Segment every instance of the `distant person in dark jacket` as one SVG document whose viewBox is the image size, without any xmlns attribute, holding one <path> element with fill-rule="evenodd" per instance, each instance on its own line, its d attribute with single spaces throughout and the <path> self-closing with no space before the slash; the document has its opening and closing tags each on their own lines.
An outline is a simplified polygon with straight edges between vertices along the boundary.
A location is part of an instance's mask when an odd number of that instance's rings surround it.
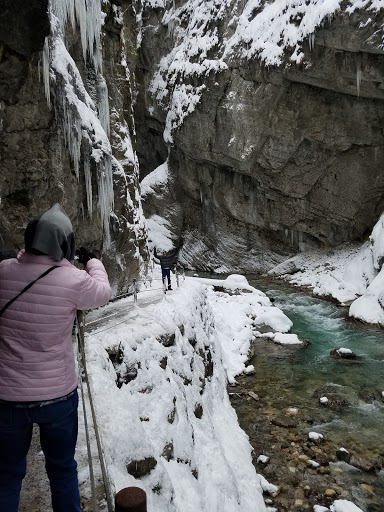
<svg viewBox="0 0 384 512">
<path fill-rule="evenodd" d="M 170 274 L 171 270 L 175 263 L 177 258 L 178 248 L 170 251 L 164 251 L 160 254 L 157 253 L 157 249 L 155 247 L 154 252 L 154 257 L 160 262 L 162 273 L 162 279 L 164 284 L 166 284 L 166 280 L 167 278 L 168 290 L 172 290 L 171 285 L 171 279 Z"/>
</svg>

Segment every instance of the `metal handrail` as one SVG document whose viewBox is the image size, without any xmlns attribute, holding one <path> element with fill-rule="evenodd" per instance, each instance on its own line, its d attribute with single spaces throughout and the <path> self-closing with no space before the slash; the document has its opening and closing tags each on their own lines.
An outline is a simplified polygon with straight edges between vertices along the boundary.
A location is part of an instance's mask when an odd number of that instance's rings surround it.
<svg viewBox="0 0 384 512">
<path fill-rule="evenodd" d="M 99 431 L 98 429 L 96 415 L 94 406 L 92 396 L 87 369 L 85 355 L 84 346 L 85 316 L 83 312 L 79 310 L 77 317 L 78 321 L 77 325 L 78 333 L 78 343 L 86 382 L 88 391 L 90 405 L 94 427 L 95 434 L 101 468 L 105 491 L 108 512 L 114 512 L 114 508 L 111 493 L 111 485 L 105 464 Z M 95 512 L 98 512 L 98 507 L 96 501 L 96 497 L 95 499 L 94 507 L 96 506 Z"/>
</svg>

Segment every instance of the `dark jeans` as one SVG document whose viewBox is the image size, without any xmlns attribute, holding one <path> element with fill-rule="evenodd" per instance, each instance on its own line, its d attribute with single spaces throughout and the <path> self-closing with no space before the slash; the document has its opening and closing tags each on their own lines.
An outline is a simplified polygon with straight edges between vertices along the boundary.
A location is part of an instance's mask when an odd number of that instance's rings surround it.
<svg viewBox="0 0 384 512">
<path fill-rule="evenodd" d="M 77 472 L 77 465 L 74 459 L 78 428 L 77 408 L 78 404 L 78 395 L 76 391 L 72 396 L 64 400 L 41 406 L 27 407 L 16 407 L 3 402 L 0 403 L 0 512 L 18 512 L 22 481 L 26 473 L 26 456 L 31 442 L 33 422 L 39 424 L 41 446 L 45 456 L 45 464 L 51 488 L 53 512 L 81 512 Z"/>
<path fill-rule="evenodd" d="M 170 269 L 168 269 L 162 268 L 162 275 L 163 283 L 165 283 L 165 278 L 167 278 L 167 282 L 168 288 L 169 290 L 171 288 L 171 284 Z"/>
</svg>

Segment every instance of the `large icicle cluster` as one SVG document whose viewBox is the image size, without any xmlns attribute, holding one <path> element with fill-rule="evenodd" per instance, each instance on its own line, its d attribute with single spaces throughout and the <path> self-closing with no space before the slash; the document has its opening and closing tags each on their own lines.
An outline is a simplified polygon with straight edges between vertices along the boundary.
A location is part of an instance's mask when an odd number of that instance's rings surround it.
<svg viewBox="0 0 384 512">
<path fill-rule="evenodd" d="M 84 61 L 89 57 L 93 63 L 93 66 L 96 72 L 102 70 L 102 64 L 100 46 L 101 24 L 101 11 L 100 0 L 51 0 L 51 11 L 57 18 L 59 22 L 61 33 L 65 35 L 66 24 L 69 19 L 73 30 L 76 30 L 76 21 L 79 25 Z"/>
<path fill-rule="evenodd" d="M 143 0 L 146 9 L 164 7 L 164 15 L 162 21 L 175 41 L 174 48 L 160 63 L 151 85 L 151 91 L 159 102 L 168 108 L 167 122 L 164 137 L 168 141 L 172 141 L 172 131 L 181 124 L 186 116 L 194 110 L 204 90 L 204 78 L 208 73 L 221 71 L 227 69 L 227 63 L 234 57 L 246 59 L 259 59 L 267 66 L 278 66 L 282 64 L 285 52 L 289 49 L 292 64 L 304 62 L 305 55 L 301 45 L 308 40 L 310 50 L 313 49 L 316 29 L 326 22 L 330 22 L 335 14 L 341 9 L 339 0 L 275 0 L 271 3 L 264 0 L 188 0 L 177 9 L 171 0 Z M 345 12 L 349 15 L 359 9 L 365 9 L 372 12 L 384 8 L 382 0 L 350 0 Z M 361 74 L 357 74 L 357 89 L 360 85 Z M 196 85 L 196 77 L 200 77 L 200 85 Z"/>
<path fill-rule="evenodd" d="M 74 165 L 75 174 L 79 180 L 81 170 L 85 180 L 88 212 L 91 217 L 93 213 L 92 170 L 96 170 L 98 191 L 98 202 L 105 235 L 104 243 L 107 249 L 111 243 L 109 226 L 114 200 L 112 172 L 112 164 L 114 160 L 109 139 L 109 109 L 107 85 L 101 73 L 102 66 L 100 37 L 102 21 L 100 0 L 51 0 L 50 8 L 51 24 L 51 35 L 46 39 L 43 55 L 43 75 L 47 101 L 51 103 L 51 86 L 55 91 L 55 105 L 57 118 L 62 124 L 66 144 Z M 74 31 L 79 25 L 84 61 L 92 65 L 96 74 L 96 86 L 98 105 L 93 102 L 84 86 L 81 76 L 75 63 L 67 50 L 65 42 L 65 30 L 69 19 Z"/>
</svg>

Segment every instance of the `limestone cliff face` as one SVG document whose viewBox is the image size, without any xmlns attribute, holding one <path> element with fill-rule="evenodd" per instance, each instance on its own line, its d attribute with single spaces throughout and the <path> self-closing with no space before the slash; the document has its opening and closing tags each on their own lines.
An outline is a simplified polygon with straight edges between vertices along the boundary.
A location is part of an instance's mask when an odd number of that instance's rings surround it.
<svg viewBox="0 0 384 512">
<path fill-rule="evenodd" d="M 69 2 L 58 0 L 0 0 L 0 243 L 2 247 L 23 246 L 22 234 L 29 219 L 56 201 L 61 203 L 72 219 L 79 244 L 87 245 L 103 256 L 117 292 L 144 270 L 148 258 L 146 234 L 139 192 L 139 167 L 141 179 L 167 160 L 169 182 L 157 184 L 143 199 L 147 217 L 157 214 L 168 221 L 174 244 L 184 243 L 180 258 L 185 265 L 211 270 L 264 271 L 296 252 L 365 238 L 383 210 L 384 94 L 383 9 L 377 0 L 360 9 L 358 0 L 343 3 L 336 11 L 310 18 L 322 2 L 287 2 L 287 9 L 265 23 L 266 13 L 275 4 L 264 0 L 256 10 L 242 0 L 211 1 L 195 0 L 102 0 Z M 286 21 L 279 27 L 272 26 L 280 15 Z M 294 41 L 292 35 L 301 31 L 301 36 Z M 69 14 L 69 5 L 79 10 Z M 251 34 L 260 37 L 256 44 Z M 248 31 L 250 22 L 257 27 Z"/>
<path fill-rule="evenodd" d="M 1 0 L 0 5 L 0 238 L 0 247 L 23 247 L 23 234 L 26 224 L 31 218 L 56 202 L 62 205 L 72 220 L 78 245 L 85 245 L 100 255 L 105 263 L 115 290 L 122 290 L 135 277 L 144 272 L 147 259 L 146 232 L 138 189 L 138 164 L 133 147 L 134 141 L 134 129 L 131 80 L 125 64 L 125 47 L 120 35 L 122 28 L 117 7 L 109 2 L 103 2 L 103 16 L 100 3 L 94 2 L 103 20 L 102 26 L 86 27 L 90 30 L 101 30 L 100 51 L 101 67 L 97 70 L 89 52 L 84 56 L 79 25 L 72 26 L 65 18 L 61 20 L 65 33 L 60 34 L 56 19 L 51 15 L 55 2 L 44 0 L 19 1 Z M 63 9 L 66 2 L 56 2 L 56 9 Z M 97 44 L 96 35 L 92 43 Z"/>
<path fill-rule="evenodd" d="M 302 42 L 292 59 L 293 48 L 286 48 L 279 65 L 266 66 L 261 58 L 243 58 L 240 53 L 223 51 L 223 41 L 233 28 L 233 10 L 218 15 L 216 21 L 218 42 L 209 49 L 208 58 L 222 61 L 221 69 L 188 76 L 186 83 L 197 89 L 203 87 L 200 98 L 193 111 L 174 127 L 169 145 L 169 185 L 144 199 L 147 216 L 157 213 L 168 219 L 173 228 L 175 241 L 183 240 L 182 260 L 189 265 L 207 269 L 264 271 L 292 253 L 324 246 L 333 246 L 343 242 L 364 239 L 384 208 L 384 54 L 381 46 L 384 11 L 356 10 L 349 14 L 345 6 Z M 188 13 L 157 8 L 158 22 L 153 22 L 154 10 L 146 17 L 151 20 L 145 27 L 138 73 L 154 76 L 162 53 L 173 64 L 178 55 L 169 56 L 169 48 L 182 47 L 174 26 L 170 32 L 170 20 L 185 27 L 194 20 Z M 152 106 L 136 118 L 141 149 L 149 140 L 153 149 L 151 161 L 143 157 L 144 175 L 161 162 L 164 144 L 162 130 L 166 128 L 172 106 L 158 95 L 151 97 L 146 89 L 147 80 L 142 82 L 141 99 Z M 167 90 L 172 95 L 172 89 L 186 72 L 184 68 Z M 293 23 L 300 24 L 300 16 Z"/>
</svg>

